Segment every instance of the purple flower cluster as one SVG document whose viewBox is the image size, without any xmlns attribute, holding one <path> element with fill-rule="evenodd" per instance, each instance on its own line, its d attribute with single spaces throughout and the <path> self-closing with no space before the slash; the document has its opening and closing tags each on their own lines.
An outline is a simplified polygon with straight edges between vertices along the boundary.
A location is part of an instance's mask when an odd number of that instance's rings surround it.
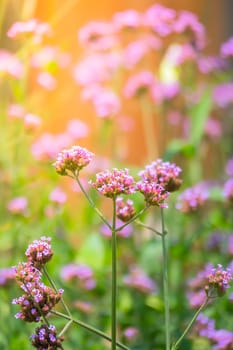
<svg viewBox="0 0 233 350">
<path fill-rule="evenodd" d="M 111 198 L 115 198 L 119 195 L 124 194 L 130 194 L 135 192 L 135 183 L 134 179 L 129 173 L 128 169 L 123 169 L 123 170 L 115 168 L 112 171 L 106 170 L 102 172 L 96 174 L 96 181 L 94 182 L 90 182 L 93 187 L 101 194 L 107 197 Z"/>
<path fill-rule="evenodd" d="M 40 240 L 34 240 L 28 247 L 25 253 L 26 256 L 29 262 L 31 262 L 33 266 L 40 270 L 43 266 L 45 264 L 49 261 L 50 261 L 53 255 L 53 251 L 52 251 L 50 243 L 51 239 L 50 237 L 41 237 Z"/>
<path fill-rule="evenodd" d="M 165 191 L 172 192 L 178 190 L 182 183 L 182 181 L 179 177 L 180 174 L 182 170 L 176 164 L 168 162 L 164 162 L 160 159 L 159 159 L 146 166 L 145 170 L 141 171 L 139 174 L 142 178 L 143 181 L 146 181 L 152 183 L 152 182 L 158 184 L 163 187 Z"/>
<path fill-rule="evenodd" d="M 156 205 L 160 207 L 161 208 L 166 208 L 167 204 L 165 202 L 169 195 L 169 192 L 165 191 L 163 187 L 158 184 L 153 182 L 149 182 L 145 180 L 137 183 L 137 188 L 144 196 L 145 200 L 148 205 Z"/>
<path fill-rule="evenodd" d="M 79 146 L 74 146 L 69 149 L 66 149 L 60 152 L 54 165 L 56 172 L 61 175 L 68 175 L 68 172 L 71 172 L 73 174 L 78 175 L 79 171 L 84 167 L 85 167 L 89 164 L 93 157 L 93 153 L 89 152 L 86 148 L 83 148 Z"/>
<path fill-rule="evenodd" d="M 195 186 L 187 189 L 182 193 L 179 195 L 178 200 L 176 206 L 177 209 L 184 213 L 189 213 L 197 211 L 204 204 L 208 198 L 208 192 L 205 187 L 205 186 L 201 185 L 197 185 Z"/>
<path fill-rule="evenodd" d="M 215 321 L 209 318 L 202 314 L 200 314 L 197 319 L 196 322 L 194 329 L 194 334 L 204 338 L 208 339 L 213 346 L 212 347 L 213 350 L 229 350 L 233 348 L 233 332 L 223 329 L 216 329 L 215 326 Z"/>
<path fill-rule="evenodd" d="M 208 283 L 205 288 L 205 289 L 207 296 L 212 296 L 212 293 L 217 292 L 217 296 L 221 296 L 225 294 L 227 288 L 229 288 L 231 280 L 233 279 L 232 273 L 233 272 L 229 269 L 224 270 L 222 266 L 219 263 L 217 268 L 212 269 L 211 273 L 208 276 Z"/>
<path fill-rule="evenodd" d="M 61 337 L 57 337 L 57 334 L 55 326 L 53 325 L 48 326 L 44 324 L 40 325 L 42 326 L 36 328 L 35 332 L 36 333 L 31 335 L 31 340 L 32 344 L 36 349 L 43 350 L 48 349 L 46 350 L 51 350 L 62 349 L 62 345 L 61 344 L 63 340 L 63 338 Z"/>
<path fill-rule="evenodd" d="M 132 200 L 128 199 L 125 202 L 124 199 L 122 197 L 118 197 L 116 200 L 116 212 L 117 218 L 124 222 L 126 222 L 133 218 L 133 217 L 135 214 L 135 209 Z"/>
<path fill-rule="evenodd" d="M 155 292 L 156 288 L 156 285 L 154 281 L 143 271 L 138 267 L 133 267 L 128 275 L 125 276 L 124 281 L 125 285 L 126 285 L 144 294 L 149 294 Z"/>
<path fill-rule="evenodd" d="M 51 249 L 50 242 L 51 239 L 46 237 L 41 237 L 41 239 L 33 241 L 26 251 L 26 255 L 29 261 L 20 263 L 15 268 L 15 279 L 20 288 L 24 291 L 24 294 L 18 298 L 16 298 L 11 302 L 20 306 L 20 312 L 17 313 L 15 317 L 23 320 L 27 322 L 39 322 L 42 316 L 45 317 L 60 300 L 63 292 L 63 290 L 59 290 L 58 292 L 41 282 L 42 274 L 40 270 L 43 266 L 46 263 L 50 260 L 53 254 Z"/>
<path fill-rule="evenodd" d="M 82 264 L 78 264 L 70 263 L 72 264 L 65 265 L 61 270 L 61 276 L 63 280 L 68 281 L 77 281 L 79 286 L 85 290 L 90 290 L 96 287 L 96 281 L 93 275 L 93 271 L 92 270 L 89 266 Z"/>
<path fill-rule="evenodd" d="M 14 281 L 15 276 L 15 272 L 14 268 L 1 268 L 0 271 L 0 287 L 3 286 L 7 286 L 9 282 L 10 283 L 13 279 Z"/>
</svg>

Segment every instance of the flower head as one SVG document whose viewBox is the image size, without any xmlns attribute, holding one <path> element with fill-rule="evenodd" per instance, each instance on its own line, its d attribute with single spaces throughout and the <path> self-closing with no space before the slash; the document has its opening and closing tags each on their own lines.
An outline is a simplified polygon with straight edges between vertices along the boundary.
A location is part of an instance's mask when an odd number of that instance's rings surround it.
<svg viewBox="0 0 233 350">
<path fill-rule="evenodd" d="M 72 148 L 63 150 L 59 153 L 56 161 L 54 164 L 55 169 L 58 174 L 63 175 L 68 175 L 68 170 L 72 173 L 77 175 L 81 169 L 89 164 L 93 157 L 93 153 L 89 152 L 86 148 L 83 148 L 79 146 L 73 146 Z"/>
<path fill-rule="evenodd" d="M 50 237 L 41 237 L 40 240 L 34 240 L 32 244 L 29 245 L 25 253 L 27 257 L 29 262 L 31 262 L 33 266 L 40 270 L 43 266 L 45 264 L 52 258 L 53 254 L 50 243 L 51 239 Z"/>
<path fill-rule="evenodd" d="M 181 211 L 185 213 L 189 213 L 197 211 L 206 201 L 208 198 L 208 193 L 205 187 L 204 187 L 200 185 L 195 186 L 187 189 L 178 197 L 178 201 L 176 205 L 176 208 Z"/>
<path fill-rule="evenodd" d="M 126 222 L 130 220 L 135 214 L 135 209 L 133 205 L 133 201 L 129 199 L 128 198 L 125 202 L 124 199 L 122 197 L 118 197 L 116 201 L 116 214 L 118 218 L 119 219 L 124 222 Z"/>
<path fill-rule="evenodd" d="M 231 178 L 230 178 L 225 182 L 223 190 L 223 194 L 225 198 L 231 202 L 233 202 L 233 177 Z"/>
<path fill-rule="evenodd" d="M 96 180 L 95 182 L 91 182 L 91 185 L 101 194 L 105 196 L 110 198 L 114 198 L 119 195 L 122 194 L 130 194 L 135 192 L 135 184 L 134 179 L 129 173 L 128 169 L 120 169 L 114 168 L 112 171 L 106 170 L 102 172 L 96 174 Z"/>
<path fill-rule="evenodd" d="M 14 198 L 8 202 L 7 207 L 10 212 L 14 214 L 19 214 L 23 215 L 27 212 L 26 211 L 28 205 L 28 201 L 26 197 L 16 197 Z"/>
<path fill-rule="evenodd" d="M 59 348 L 62 349 L 62 345 L 61 344 L 63 340 L 63 338 L 61 337 L 57 337 L 56 327 L 52 325 L 48 326 L 44 324 L 40 325 L 42 326 L 36 328 L 35 332 L 36 333 L 31 335 L 31 341 L 33 346 L 37 349 L 42 349 L 55 350 Z"/>
<path fill-rule="evenodd" d="M 133 267 L 128 275 L 125 276 L 124 281 L 126 285 L 144 294 L 153 293 L 156 289 L 156 285 L 154 281 L 143 271 L 139 268 L 137 267 Z"/>
<path fill-rule="evenodd" d="M 208 276 L 208 283 L 205 288 L 206 294 L 209 295 L 215 291 L 216 291 L 218 296 L 222 296 L 229 287 L 230 282 L 233 278 L 231 270 L 229 269 L 224 270 L 222 266 L 219 263 L 217 268 L 212 269 L 211 273 Z"/>
<path fill-rule="evenodd" d="M 144 196 L 145 200 L 148 205 L 156 205 L 162 208 L 167 207 L 167 206 L 164 202 L 167 198 L 169 196 L 169 192 L 168 192 L 161 186 L 157 183 L 151 182 L 145 180 L 137 183 L 137 188 Z"/>
<path fill-rule="evenodd" d="M 168 162 L 164 162 L 160 159 L 159 159 L 146 166 L 145 170 L 141 171 L 139 174 L 142 178 L 142 180 L 151 183 L 159 184 L 161 186 L 167 191 L 172 192 L 178 190 L 182 183 L 182 181 L 179 177 L 180 174 L 182 170 L 176 164 Z"/>
</svg>

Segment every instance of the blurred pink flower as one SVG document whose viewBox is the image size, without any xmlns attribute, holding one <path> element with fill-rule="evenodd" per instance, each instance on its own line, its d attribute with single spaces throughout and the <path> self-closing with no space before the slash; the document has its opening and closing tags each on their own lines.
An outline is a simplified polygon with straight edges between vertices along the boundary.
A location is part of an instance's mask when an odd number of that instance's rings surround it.
<svg viewBox="0 0 233 350">
<path fill-rule="evenodd" d="M 113 91 L 106 89 L 102 89 L 101 93 L 96 95 L 93 99 L 93 102 L 97 116 L 104 118 L 111 117 L 119 113 L 121 107 L 121 103 L 119 97 Z"/>
<path fill-rule="evenodd" d="M 220 69 L 224 68 L 224 63 L 222 59 L 216 56 L 203 56 L 199 58 L 198 59 L 198 68 L 201 73 L 206 74 L 213 72 L 217 70 L 222 70 Z"/>
<path fill-rule="evenodd" d="M 141 24 L 141 20 L 142 14 L 137 11 L 133 9 L 129 9 L 121 12 L 116 12 L 113 16 L 113 20 L 112 18 L 113 25 L 117 30 L 126 29 L 133 29 L 138 28 Z"/>
<path fill-rule="evenodd" d="M 144 294 L 147 294 L 152 293 L 156 291 L 156 285 L 154 281 L 142 270 L 138 267 L 132 267 L 129 274 L 125 276 L 124 281 L 125 285 L 126 285 Z"/>
<path fill-rule="evenodd" d="M 87 124 L 84 122 L 78 119 L 73 119 L 69 121 L 68 120 L 67 129 L 66 127 L 67 132 L 71 137 L 75 139 L 82 138 L 88 136 L 89 132 L 89 128 Z"/>
<path fill-rule="evenodd" d="M 193 187 L 191 187 L 187 189 L 182 193 L 178 196 L 178 200 L 176 206 L 177 209 L 184 213 L 189 213 L 194 212 L 201 208 L 204 204 L 208 198 L 209 195 L 206 186 L 202 184 L 198 184 Z"/>
<path fill-rule="evenodd" d="M 47 90 L 54 90 L 56 87 L 57 86 L 57 82 L 55 78 L 50 73 L 46 72 L 40 72 L 37 77 L 37 81 L 39 85 L 40 85 Z"/>
<path fill-rule="evenodd" d="M 222 126 L 220 121 L 216 119 L 212 118 L 208 118 L 206 122 L 204 130 L 206 135 L 207 135 L 212 138 L 217 139 L 219 139 L 221 137 L 222 133 Z"/>
<path fill-rule="evenodd" d="M 176 11 L 174 10 L 158 4 L 155 4 L 151 6 L 151 7 L 147 9 L 143 15 L 143 22 L 144 26 L 151 27 L 158 35 L 163 36 L 161 37 L 166 36 L 171 33 L 173 29 L 172 25 L 176 15 Z"/>
<path fill-rule="evenodd" d="M 191 308 L 198 308 L 202 305 L 206 298 L 206 294 L 204 290 L 204 289 L 202 290 L 195 291 L 189 292 L 187 293 L 187 297 L 189 304 Z"/>
<path fill-rule="evenodd" d="M 13 119 L 18 119 L 23 118 L 24 114 L 25 114 L 25 110 L 23 106 L 13 103 L 15 104 L 11 104 L 8 108 L 7 111 L 9 117 Z"/>
<path fill-rule="evenodd" d="M 15 268 L 11 267 L 8 267 L 4 268 L 0 268 L 0 286 L 3 286 L 8 284 L 9 282 L 14 280 L 15 278 Z"/>
<path fill-rule="evenodd" d="M 78 35 L 79 42 L 87 49 L 96 50 L 105 50 L 110 49 L 114 46 L 116 46 L 118 41 L 116 36 L 115 35 L 115 29 L 112 23 L 109 22 L 93 21 L 91 22 L 90 22 L 79 30 Z"/>
<path fill-rule="evenodd" d="M 230 38 L 225 42 L 221 45 L 220 54 L 221 52 L 222 57 L 227 58 L 232 58 L 233 56 L 233 37 Z"/>
<path fill-rule="evenodd" d="M 57 204 L 63 204 L 65 203 L 67 199 L 67 195 L 66 194 L 61 188 L 57 187 L 50 193 L 49 198 L 52 202 L 53 202 Z"/>
<path fill-rule="evenodd" d="M 176 20 L 173 25 L 173 28 L 174 32 L 179 33 L 190 32 L 194 36 L 190 38 L 191 42 L 193 41 L 194 46 L 198 49 L 202 49 L 205 47 L 206 41 L 206 35 L 204 26 L 200 23 L 196 15 L 193 13 L 189 11 L 181 11 L 178 13 L 178 17 Z"/>
<path fill-rule="evenodd" d="M 18 79 L 22 78 L 23 74 L 23 66 L 19 59 L 13 54 L 6 50 L 2 49 L 0 49 L 0 74 L 4 74 L 3 73 L 10 75 L 10 76 L 15 78 Z"/>
<path fill-rule="evenodd" d="M 223 189 L 223 195 L 225 199 L 230 201 L 233 202 L 233 177 L 231 178 L 229 178 L 225 183 Z"/>
<path fill-rule="evenodd" d="M 61 52 L 59 48 L 54 46 L 45 46 L 31 56 L 31 63 L 33 67 L 44 69 L 49 69 L 53 65 L 52 69 L 54 69 L 54 65 L 62 68 L 66 67 L 70 60 L 69 54 Z"/>
<path fill-rule="evenodd" d="M 16 197 L 9 201 L 7 205 L 7 209 L 13 214 L 20 214 L 24 215 L 28 206 L 28 201 L 26 197 Z"/>
<path fill-rule="evenodd" d="M 26 113 L 24 117 L 24 125 L 26 130 L 30 131 L 34 131 L 38 129 L 38 128 L 41 124 L 41 118 L 38 116 L 30 113 Z"/>
<path fill-rule="evenodd" d="M 90 290 L 95 288 L 96 286 L 96 281 L 95 281 L 92 269 L 88 266 L 83 264 L 78 264 L 72 263 L 67 265 L 66 265 L 62 268 L 60 273 L 62 278 L 66 281 L 73 281 L 77 280 L 78 283 L 79 281 L 79 286 L 86 290 Z"/>
<path fill-rule="evenodd" d="M 233 157 L 229 159 L 226 164 L 225 170 L 227 175 L 232 176 L 233 176 Z"/>
<path fill-rule="evenodd" d="M 142 94 L 148 92 L 150 93 L 155 82 L 154 79 L 152 72 L 148 71 L 142 71 L 140 72 L 135 74 L 129 77 L 125 85 L 123 92 L 125 97 L 128 98 L 134 97 Z"/>
<path fill-rule="evenodd" d="M 225 82 L 227 83 L 223 83 L 216 86 L 215 87 L 213 91 L 213 98 L 215 102 L 218 106 L 224 108 L 225 106 L 226 108 L 228 104 L 233 103 L 233 83 L 229 82 Z"/>
<path fill-rule="evenodd" d="M 139 334 L 139 330 L 137 328 L 133 327 L 129 327 L 125 329 L 123 333 L 125 337 L 129 340 L 134 340 L 138 335 Z"/>
<path fill-rule="evenodd" d="M 15 39 L 20 38 L 26 36 L 31 36 L 35 44 L 40 44 L 43 37 L 46 36 L 50 36 L 52 32 L 52 30 L 49 24 L 45 22 L 41 22 L 37 19 L 30 19 L 30 20 L 22 22 L 19 21 L 14 23 L 10 28 L 7 33 L 8 37 Z"/>
</svg>

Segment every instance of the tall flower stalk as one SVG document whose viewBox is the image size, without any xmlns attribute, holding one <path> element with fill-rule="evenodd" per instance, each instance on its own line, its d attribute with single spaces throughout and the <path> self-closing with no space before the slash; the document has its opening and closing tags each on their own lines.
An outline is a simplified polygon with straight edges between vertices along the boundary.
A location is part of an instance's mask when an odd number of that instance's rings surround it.
<svg viewBox="0 0 233 350">
<path fill-rule="evenodd" d="M 165 229 L 164 215 L 163 208 L 160 208 L 161 216 L 162 236 L 161 235 L 162 243 L 162 247 L 163 267 L 163 294 L 164 300 L 165 320 L 165 334 L 166 346 L 166 350 L 170 350 L 170 342 L 171 344 L 170 337 L 170 316 L 169 295 L 168 274 L 168 257 L 167 248 L 166 235 L 167 233 Z"/>
<path fill-rule="evenodd" d="M 112 231 L 112 298 L 111 303 L 112 301 L 111 310 L 111 323 L 112 321 L 111 330 L 111 336 L 112 338 L 111 349 L 114 350 L 116 349 L 116 327 L 117 323 L 116 312 L 116 303 L 117 283 L 117 254 L 116 250 L 117 246 L 116 241 L 116 199 L 114 196 L 113 201 L 113 210 Z"/>
</svg>

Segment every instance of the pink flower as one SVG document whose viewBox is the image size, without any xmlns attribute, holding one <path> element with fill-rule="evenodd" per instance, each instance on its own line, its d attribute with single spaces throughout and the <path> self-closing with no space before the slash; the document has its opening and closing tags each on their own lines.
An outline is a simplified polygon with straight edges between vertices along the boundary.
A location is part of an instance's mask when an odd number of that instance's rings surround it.
<svg viewBox="0 0 233 350">
<path fill-rule="evenodd" d="M 224 62 L 219 57 L 215 56 L 203 56 L 198 59 L 198 69 L 199 69 L 201 73 L 206 74 L 213 72 L 217 70 L 222 70 L 220 69 L 224 68 Z"/>
<path fill-rule="evenodd" d="M 182 170 L 175 163 L 165 162 L 164 162 L 160 159 L 158 159 L 145 167 L 145 170 L 143 170 L 138 174 L 141 176 L 142 180 L 151 183 L 159 184 L 161 186 L 167 191 L 172 192 L 178 189 L 181 185 L 182 181 L 179 177 L 180 174 Z"/>
<path fill-rule="evenodd" d="M 13 103 L 15 104 L 11 104 L 8 108 L 7 112 L 9 117 L 13 119 L 19 119 L 23 118 L 24 114 L 25 114 L 25 110 L 23 106 Z"/>
<path fill-rule="evenodd" d="M 28 201 L 26 197 L 16 197 L 9 202 L 8 201 L 7 208 L 11 213 L 16 214 L 20 214 L 24 215 L 28 206 Z"/>
<path fill-rule="evenodd" d="M 39 270 L 43 267 L 43 265 L 50 261 L 53 255 L 53 253 L 50 242 L 51 242 L 51 238 L 50 237 L 46 237 L 42 236 L 39 240 L 34 240 L 28 247 L 25 253 L 26 256 L 29 262 Z"/>
<path fill-rule="evenodd" d="M 116 168 L 115 167 L 112 171 L 106 170 L 102 172 L 96 174 L 96 181 L 94 182 L 90 182 L 91 185 L 101 194 L 105 196 L 110 198 L 114 198 L 119 195 L 122 194 L 130 194 L 135 192 L 135 184 L 134 179 L 129 173 L 128 169 L 120 170 Z"/>
<path fill-rule="evenodd" d="M 227 83 L 223 83 L 216 86 L 213 91 L 213 98 L 215 102 L 218 106 L 222 108 L 227 107 L 228 104 L 233 103 L 233 83 L 229 82 L 225 82 Z"/>
<path fill-rule="evenodd" d="M 128 79 L 125 85 L 123 93 L 126 98 L 136 97 L 137 96 L 148 92 L 150 93 L 152 89 L 154 82 L 154 78 L 153 74 L 149 71 L 142 71 L 138 73 L 128 78 Z"/>
<path fill-rule="evenodd" d="M 35 44 L 40 44 L 43 37 L 46 36 L 50 36 L 51 34 L 51 28 L 49 24 L 44 22 L 39 22 L 39 20 L 35 19 L 30 19 L 30 20 L 22 22 L 15 22 L 10 28 L 7 33 L 8 37 L 15 39 L 25 36 L 31 36 Z"/>
<path fill-rule="evenodd" d="M 165 202 L 169 195 L 169 191 L 168 193 L 163 187 L 156 183 L 144 180 L 137 183 L 137 190 L 143 194 L 146 202 L 149 205 L 155 205 L 160 207 L 161 208 L 165 208 L 168 206 Z"/>
<path fill-rule="evenodd" d="M 233 157 L 229 159 L 226 164 L 225 170 L 227 175 L 232 176 L 233 176 Z"/>
<path fill-rule="evenodd" d="M 23 66 L 19 59 L 7 50 L 0 49 L 0 74 L 3 73 L 4 73 L 11 76 L 12 77 L 18 79 L 22 78 L 23 74 Z"/>
<path fill-rule="evenodd" d="M 66 67 L 69 62 L 69 55 L 66 53 L 61 52 L 59 48 L 54 46 L 45 46 L 31 56 L 31 63 L 33 67 L 44 69 L 50 71 L 51 69 L 53 70 L 59 68 L 57 67 L 62 67 L 62 68 Z"/>
<path fill-rule="evenodd" d="M 82 138 L 88 136 L 89 132 L 89 128 L 87 124 L 82 121 L 78 119 L 73 119 L 69 121 L 67 125 L 67 131 L 72 138 L 77 139 Z"/>
<path fill-rule="evenodd" d="M 197 49 L 203 49 L 206 43 L 206 35 L 204 26 L 199 22 L 197 16 L 191 12 L 187 11 L 181 11 L 173 25 L 173 30 L 178 33 L 189 32 L 192 36 L 190 39 L 191 41 L 194 40 L 194 44 Z"/>
<path fill-rule="evenodd" d="M 173 28 L 172 25 L 176 15 L 176 11 L 158 4 L 154 4 L 148 9 L 146 11 L 143 16 L 143 20 L 144 26 L 148 26 L 152 28 L 157 34 L 161 36 L 165 36 L 169 35 L 172 31 Z"/>
<path fill-rule="evenodd" d="M 120 111 L 121 105 L 119 97 L 112 91 L 106 89 L 102 89 L 101 93 L 96 95 L 93 99 L 93 103 L 96 111 L 97 116 L 104 118 L 111 117 L 115 115 Z"/>
<path fill-rule="evenodd" d="M 233 277 L 231 272 L 230 269 L 224 270 L 222 266 L 219 263 L 217 268 L 212 269 L 211 273 L 208 276 L 208 282 L 205 288 L 206 294 L 212 296 L 213 291 L 216 291 L 218 296 L 223 296 L 221 295 L 225 294 L 226 289 L 230 287 L 230 282 L 232 281 Z"/>
<path fill-rule="evenodd" d="M 24 123 L 25 129 L 29 131 L 32 131 L 37 130 L 41 123 L 41 120 L 39 116 L 30 113 L 26 113 L 24 117 Z"/>
<path fill-rule="evenodd" d="M 86 290 L 90 290 L 95 288 L 96 284 L 96 282 L 94 278 L 92 269 L 88 266 L 83 264 L 76 264 L 70 263 L 72 264 L 65 265 L 61 270 L 61 277 L 66 281 L 72 281 L 77 280 L 82 288 Z"/>
<path fill-rule="evenodd" d="M 141 25 L 142 21 L 142 15 L 137 11 L 133 9 L 115 13 L 113 16 L 113 23 L 114 27 L 118 30 L 125 29 L 135 29 L 139 27 Z"/>
<path fill-rule="evenodd" d="M 222 56 L 222 57 L 227 58 L 232 58 L 233 56 L 233 37 L 232 37 L 227 40 L 227 41 L 223 43 L 221 47 L 220 52 Z"/>
<path fill-rule="evenodd" d="M 144 294 L 149 294 L 155 292 L 156 288 L 156 284 L 155 283 L 151 278 L 147 276 L 147 274 L 138 267 L 132 267 L 128 276 L 127 274 L 124 279 L 124 283 L 128 286 Z"/>
<path fill-rule="evenodd" d="M 5 268 L 0 268 L 0 287 L 8 285 L 8 283 L 12 281 L 13 279 L 14 281 L 15 275 L 15 269 L 11 267 L 7 267 Z"/>
<path fill-rule="evenodd" d="M 201 208 L 204 204 L 208 198 L 208 192 L 204 185 L 199 184 L 191 188 L 186 189 L 178 198 L 178 200 L 176 206 L 177 209 L 184 213 L 189 213 L 194 212 Z"/>
<path fill-rule="evenodd" d="M 134 206 L 134 204 L 132 200 L 128 199 L 125 202 L 124 199 L 122 197 L 118 197 L 116 201 L 116 212 L 117 218 L 124 222 L 126 222 L 130 220 L 135 214 L 136 212 Z"/>
<path fill-rule="evenodd" d="M 205 134 L 212 138 L 217 139 L 219 139 L 221 137 L 222 133 L 222 127 L 221 122 L 213 118 L 208 118 L 206 122 L 204 130 L 205 130 Z"/>
<path fill-rule="evenodd" d="M 137 338 L 138 334 L 139 334 L 139 330 L 137 328 L 133 327 L 129 327 L 125 329 L 123 333 L 125 337 L 129 340 L 135 340 L 133 339 Z"/>
<path fill-rule="evenodd" d="M 233 201 L 233 177 L 231 178 L 230 178 L 225 182 L 223 190 L 223 196 L 229 201 Z"/>
<path fill-rule="evenodd" d="M 74 146 L 69 149 L 66 149 L 62 151 L 58 154 L 56 162 L 53 164 L 57 173 L 61 175 L 68 175 L 68 172 L 78 175 L 79 171 L 90 163 L 94 155 L 91 151 L 90 153 L 86 148 L 83 148 L 79 146 Z"/>
<path fill-rule="evenodd" d="M 56 88 L 57 84 L 57 82 L 55 78 L 50 73 L 46 72 L 40 72 L 37 77 L 37 81 L 39 85 L 40 85 L 47 90 L 54 90 Z"/>
<path fill-rule="evenodd" d="M 90 22 L 79 30 L 78 37 L 81 44 L 86 48 L 94 50 L 106 50 L 111 48 L 117 44 L 117 38 L 114 34 L 114 27 L 111 23 L 105 22 L 97 22 L 91 21 L 93 22 Z"/>
<path fill-rule="evenodd" d="M 67 199 L 67 195 L 66 194 L 61 188 L 57 187 L 50 193 L 49 199 L 53 202 L 59 204 L 63 204 L 65 203 Z"/>
</svg>

